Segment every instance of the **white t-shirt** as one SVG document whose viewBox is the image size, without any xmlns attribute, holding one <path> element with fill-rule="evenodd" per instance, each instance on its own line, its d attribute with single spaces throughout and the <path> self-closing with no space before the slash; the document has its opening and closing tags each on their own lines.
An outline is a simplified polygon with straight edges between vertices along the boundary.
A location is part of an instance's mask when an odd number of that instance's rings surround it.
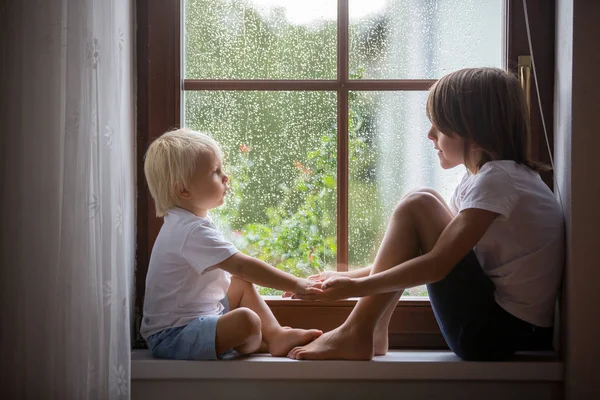
<svg viewBox="0 0 600 400">
<path fill-rule="evenodd" d="M 547 327 L 552 326 L 556 299 L 564 264 L 565 243 L 563 214 L 554 194 L 541 179 L 538 173 L 525 166 L 508 160 L 486 162 L 477 174 L 466 174 L 452 196 L 449 206 L 457 213 L 470 208 L 489 210 L 499 214 L 474 248 L 475 253 L 484 271 L 494 284 L 496 289 L 495 298 L 497 303 L 508 312 L 523 320 L 538 326 Z"/>
<path fill-rule="evenodd" d="M 164 329 L 185 325 L 199 316 L 219 314 L 224 308 L 220 301 L 225 297 L 230 284 L 229 274 L 220 268 L 210 268 L 238 252 L 234 245 L 224 239 L 222 235 L 209 218 L 203 218 L 181 208 L 172 208 L 164 218 L 164 222 L 153 246 L 146 282 L 143 316 L 140 333 L 145 338 Z"/>
</svg>

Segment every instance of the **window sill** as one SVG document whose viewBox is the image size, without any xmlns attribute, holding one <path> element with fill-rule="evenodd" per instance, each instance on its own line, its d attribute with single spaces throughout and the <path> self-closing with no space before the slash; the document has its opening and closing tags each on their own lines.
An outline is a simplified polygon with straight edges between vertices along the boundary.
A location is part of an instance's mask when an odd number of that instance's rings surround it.
<svg viewBox="0 0 600 400">
<path fill-rule="evenodd" d="M 562 362 L 557 361 L 553 353 L 520 353 L 513 361 L 501 362 L 464 362 L 449 351 L 423 351 L 391 350 L 386 356 L 376 357 L 371 361 L 298 361 L 285 358 L 275 358 L 268 355 L 255 355 L 240 359 L 216 362 L 212 361 L 182 361 L 154 359 L 148 350 L 133 350 L 131 362 L 131 380 L 214 380 L 218 379 L 253 380 L 387 380 L 433 381 L 510 381 L 563 382 L 564 366 Z"/>
</svg>

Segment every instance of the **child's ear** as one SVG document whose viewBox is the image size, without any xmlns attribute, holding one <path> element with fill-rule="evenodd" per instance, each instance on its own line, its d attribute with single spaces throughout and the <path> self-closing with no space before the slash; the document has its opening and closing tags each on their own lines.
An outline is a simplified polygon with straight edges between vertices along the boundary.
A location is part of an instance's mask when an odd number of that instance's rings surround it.
<svg viewBox="0 0 600 400">
<path fill-rule="evenodd" d="M 188 200 L 191 198 L 191 194 L 189 190 L 187 189 L 186 185 L 180 182 L 176 182 L 178 183 L 175 183 L 175 191 L 177 195 L 179 198 Z"/>
</svg>

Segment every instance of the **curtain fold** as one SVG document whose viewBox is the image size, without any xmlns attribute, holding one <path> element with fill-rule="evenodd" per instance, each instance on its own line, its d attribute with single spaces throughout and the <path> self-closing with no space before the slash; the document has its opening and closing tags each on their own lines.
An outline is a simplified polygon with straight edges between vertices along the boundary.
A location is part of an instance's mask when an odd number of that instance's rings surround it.
<svg viewBox="0 0 600 400">
<path fill-rule="evenodd" d="M 133 38 L 134 20 L 133 0 L 19 0 L 0 4 L 1 63 L 0 68 L 0 261 L 1 358 L 0 365 L 0 397 L 9 399 L 129 399 L 130 375 L 131 308 L 135 242 L 135 211 Z"/>
</svg>

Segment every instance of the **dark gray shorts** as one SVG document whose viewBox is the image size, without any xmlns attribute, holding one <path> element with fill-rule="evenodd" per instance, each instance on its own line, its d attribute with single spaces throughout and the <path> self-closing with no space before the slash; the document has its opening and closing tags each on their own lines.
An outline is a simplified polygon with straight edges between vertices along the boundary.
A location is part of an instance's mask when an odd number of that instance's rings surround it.
<svg viewBox="0 0 600 400">
<path fill-rule="evenodd" d="M 430 300 L 437 321 L 446 342 L 452 351 L 464 360 L 505 360 L 517 351 L 534 350 L 552 350 L 552 342 L 553 328 L 544 328 L 533 325 L 518 318 L 506 311 L 496 303 L 494 296 L 495 288 L 493 283 L 484 273 L 474 252 L 470 251 L 443 280 L 427 285 Z"/>
</svg>

